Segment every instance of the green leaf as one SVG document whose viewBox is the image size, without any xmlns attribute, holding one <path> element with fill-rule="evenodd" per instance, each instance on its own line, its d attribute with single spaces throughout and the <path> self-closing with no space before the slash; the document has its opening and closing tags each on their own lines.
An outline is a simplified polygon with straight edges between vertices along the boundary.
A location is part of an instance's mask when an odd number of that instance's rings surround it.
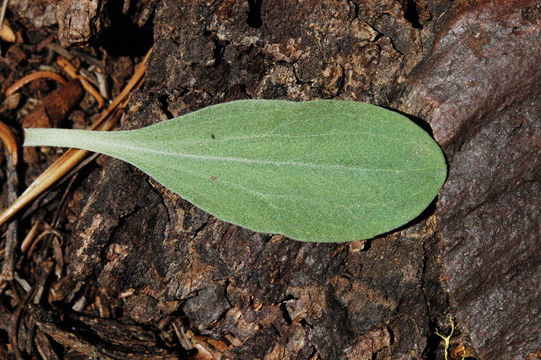
<svg viewBox="0 0 541 360">
<path fill-rule="evenodd" d="M 424 130 L 400 114 L 365 103 L 328 100 L 297 102 L 270 100 L 241 100 L 213 106 L 138 130 L 108 132 L 55 129 L 26 129 L 25 146 L 59 146 L 79 148 L 110 155 L 134 165 L 165 186 L 204 210 L 223 220 L 260 232 L 277 233 L 302 241 L 338 242 L 365 239 L 394 229 L 415 218 L 431 203 L 446 179 L 446 163 L 440 148 Z"/>
</svg>

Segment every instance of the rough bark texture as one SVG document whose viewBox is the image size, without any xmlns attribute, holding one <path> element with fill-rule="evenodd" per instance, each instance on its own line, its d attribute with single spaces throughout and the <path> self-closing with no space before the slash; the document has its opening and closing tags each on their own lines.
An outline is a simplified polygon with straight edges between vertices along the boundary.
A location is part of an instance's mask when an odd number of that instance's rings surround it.
<svg viewBox="0 0 541 360">
<path fill-rule="evenodd" d="M 541 217 L 541 86 L 541 5 L 535 1 L 513 1 L 503 2 L 487 1 L 457 13 L 440 34 L 431 55 L 416 74 L 409 101 L 427 104 L 429 117 L 436 139 L 445 146 L 450 165 L 450 174 L 438 205 L 441 222 L 439 234 L 441 239 L 444 286 L 449 295 L 454 314 L 483 359 L 519 359 L 539 347 L 541 308 L 541 261 L 540 257 Z"/>
<path fill-rule="evenodd" d="M 95 33 L 102 31 L 104 19 L 103 2 L 100 0 L 84 0 L 80 1 L 62 0 L 56 4 L 57 19 L 59 26 L 59 32 L 58 36 L 63 46 L 87 43 Z"/>
<path fill-rule="evenodd" d="M 183 316 L 187 329 L 227 343 L 222 359 L 407 359 L 434 358 L 433 326 L 449 314 L 457 320 L 464 344 L 475 352 L 479 359 L 520 359 L 539 349 L 539 315 L 541 204 L 541 62 L 541 7 L 535 0 L 493 1 L 366 1 L 193 1 L 161 0 L 154 16 L 155 47 L 145 87 L 132 98 L 132 112 L 124 120 L 124 128 L 137 128 L 215 103 L 250 97 L 301 100 L 328 98 L 365 101 L 394 108 L 427 121 L 449 160 L 450 176 L 436 204 L 417 220 L 400 230 L 371 241 L 336 245 L 295 242 L 279 236 L 256 233 L 219 221 L 189 204 L 130 166 L 112 159 L 99 175 L 84 205 L 69 248 L 70 276 L 64 283 L 78 284 L 93 280 L 113 296 L 130 289 L 134 294 L 125 298 L 125 314 L 138 324 L 154 324 L 169 316 Z"/>
</svg>

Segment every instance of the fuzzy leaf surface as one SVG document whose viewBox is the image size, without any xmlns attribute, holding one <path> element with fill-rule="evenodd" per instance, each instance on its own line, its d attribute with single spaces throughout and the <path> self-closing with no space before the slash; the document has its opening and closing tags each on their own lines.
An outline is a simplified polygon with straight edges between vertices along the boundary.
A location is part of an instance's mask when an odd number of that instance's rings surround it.
<svg viewBox="0 0 541 360">
<path fill-rule="evenodd" d="M 390 110 L 364 103 L 330 100 L 295 102 L 276 100 L 242 100 L 212 106 L 141 129 L 110 132 L 56 129 L 26 129 L 25 146 L 58 146 L 78 148 L 110 155 L 134 165 L 162 184 L 202 209 L 221 219 L 256 231 L 282 234 L 300 241 L 338 242 L 365 239 L 397 228 L 418 216 L 434 199 L 446 179 L 447 167 L 441 149 L 425 131 L 407 118 Z"/>
</svg>

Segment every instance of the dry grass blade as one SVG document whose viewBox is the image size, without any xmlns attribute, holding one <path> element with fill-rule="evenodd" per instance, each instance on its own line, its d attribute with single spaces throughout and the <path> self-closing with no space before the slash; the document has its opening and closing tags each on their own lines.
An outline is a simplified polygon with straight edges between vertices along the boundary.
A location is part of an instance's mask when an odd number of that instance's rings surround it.
<svg viewBox="0 0 541 360">
<path fill-rule="evenodd" d="M 0 139 L 3 143 L 7 150 L 11 158 L 13 165 L 17 165 L 18 161 L 18 152 L 17 143 L 15 137 L 12 132 L 10 128 L 2 122 L 0 122 Z"/>
<path fill-rule="evenodd" d="M 60 75 L 56 73 L 49 71 L 38 71 L 27 75 L 13 83 L 12 85 L 7 88 L 5 92 L 6 96 L 10 96 L 22 87 L 27 84 L 35 80 L 45 78 L 54 80 L 58 82 L 63 85 L 67 85 L 67 81 Z"/>
<path fill-rule="evenodd" d="M 26 235 L 21 244 L 20 249 L 21 253 L 26 253 L 29 249 L 33 242 L 36 237 L 39 228 L 41 224 L 41 221 L 36 221 L 32 226 L 30 230 Z"/>
<path fill-rule="evenodd" d="M 69 149 L 35 180 L 17 200 L 0 215 L 0 225 L 4 223 L 12 217 L 19 211 L 60 179 L 76 166 L 80 161 L 84 159 L 88 152 L 83 150 Z M 106 131 L 111 129 L 115 122 L 122 115 L 117 111 L 126 104 L 128 95 L 140 82 L 146 70 L 146 63 L 151 52 L 150 50 L 137 68 L 129 82 L 118 96 L 101 115 L 92 127 L 93 130 L 99 130 Z"/>
<path fill-rule="evenodd" d="M 57 63 L 69 76 L 80 81 L 85 90 L 89 93 L 95 98 L 98 103 L 98 107 L 100 108 L 104 106 L 105 102 L 103 98 L 100 93 L 96 90 L 92 84 L 82 76 L 78 74 L 75 67 L 67 60 L 59 56 Z"/>
</svg>

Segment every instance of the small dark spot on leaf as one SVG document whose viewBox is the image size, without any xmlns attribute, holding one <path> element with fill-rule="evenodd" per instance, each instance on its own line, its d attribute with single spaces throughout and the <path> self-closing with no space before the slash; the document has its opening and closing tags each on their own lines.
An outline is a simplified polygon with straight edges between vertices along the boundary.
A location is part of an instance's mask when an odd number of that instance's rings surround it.
<svg viewBox="0 0 541 360">
<path fill-rule="evenodd" d="M 214 134 L 211 134 L 211 138 L 214 139 L 216 138 Z"/>
<path fill-rule="evenodd" d="M 217 177 L 216 176 L 212 176 L 211 175 L 210 180 L 213 181 L 217 180 Z"/>
</svg>

